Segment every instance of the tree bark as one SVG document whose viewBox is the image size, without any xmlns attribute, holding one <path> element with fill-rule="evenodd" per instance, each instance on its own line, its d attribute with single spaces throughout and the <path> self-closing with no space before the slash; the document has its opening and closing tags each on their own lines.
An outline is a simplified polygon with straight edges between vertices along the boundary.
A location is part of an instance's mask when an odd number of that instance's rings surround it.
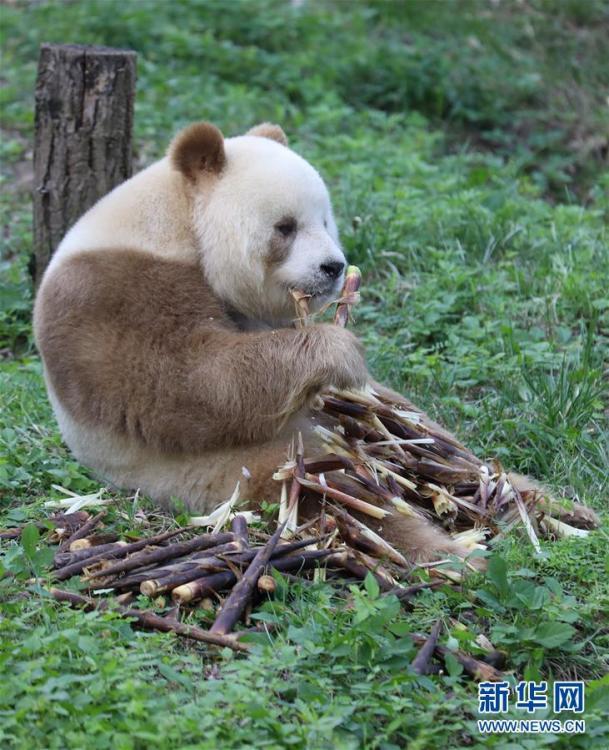
<svg viewBox="0 0 609 750">
<path fill-rule="evenodd" d="M 34 252 L 32 270 L 37 287 L 52 254 L 67 231 L 84 212 L 113 188 L 132 175 L 132 132 L 136 74 L 136 52 L 88 46 L 43 44 L 40 50 L 36 91 L 33 212 L 34 216 Z"/>
</svg>

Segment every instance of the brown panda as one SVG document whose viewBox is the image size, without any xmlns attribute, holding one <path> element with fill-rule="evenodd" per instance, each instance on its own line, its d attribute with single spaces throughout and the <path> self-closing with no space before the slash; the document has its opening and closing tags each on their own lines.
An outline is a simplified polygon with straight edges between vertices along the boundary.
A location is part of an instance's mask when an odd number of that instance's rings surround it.
<svg viewBox="0 0 609 750">
<path fill-rule="evenodd" d="M 116 188 L 87 212 L 65 236 L 46 272 L 35 304 L 35 335 L 43 358 L 48 392 L 64 438 L 76 457 L 104 480 L 120 488 L 138 489 L 160 502 L 180 497 L 192 510 L 207 511 L 230 495 L 240 480 L 243 496 L 254 503 L 277 496 L 278 487 L 270 475 L 286 459 L 286 446 L 297 429 L 313 451 L 315 417 L 308 407 L 311 397 L 327 386 L 360 387 L 370 381 L 361 345 L 351 332 L 326 323 L 295 329 L 291 287 L 310 293 L 314 310 L 337 296 L 342 285 L 345 265 L 326 185 L 313 167 L 289 148 L 281 128 L 266 123 L 239 137 L 225 139 L 215 126 L 200 122 L 183 130 L 170 145 L 167 156 Z M 464 552 L 448 535 L 424 521 L 395 514 L 387 517 L 380 532 L 413 559 Z"/>
</svg>

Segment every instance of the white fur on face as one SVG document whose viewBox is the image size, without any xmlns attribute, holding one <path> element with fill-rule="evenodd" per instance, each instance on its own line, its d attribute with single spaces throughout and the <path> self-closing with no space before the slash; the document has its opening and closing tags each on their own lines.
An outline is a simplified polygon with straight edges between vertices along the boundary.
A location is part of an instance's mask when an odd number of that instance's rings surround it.
<svg viewBox="0 0 609 750">
<path fill-rule="evenodd" d="M 320 267 L 329 263 L 346 263 L 339 241 L 328 192 L 320 176 L 309 163 L 287 148 L 269 139 L 253 136 L 243 136 L 225 140 L 227 163 L 210 195 L 195 204 L 195 226 L 202 250 L 202 260 L 208 280 L 218 295 L 249 318 L 280 324 L 294 317 L 294 308 L 289 288 L 297 288 L 313 295 L 312 308 L 316 309 L 337 295 L 342 285 L 343 274 L 332 280 Z M 295 220 L 296 228 L 283 261 L 269 264 L 269 249 L 278 224 L 287 218 Z"/>
</svg>

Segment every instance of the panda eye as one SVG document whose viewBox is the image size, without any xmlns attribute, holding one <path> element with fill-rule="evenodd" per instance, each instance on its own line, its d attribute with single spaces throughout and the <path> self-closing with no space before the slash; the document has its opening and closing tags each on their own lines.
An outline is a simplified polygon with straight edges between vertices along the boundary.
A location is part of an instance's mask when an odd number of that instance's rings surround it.
<svg viewBox="0 0 609 750">
<path fill-rule="evenodd" d="M 275 225 L 275 229 L 284 237 L 288 237 L 292 235 L 296 230 L 297 225 L 295 219 L 291 218 L 281 220 L 278 224 Z"/>
</svg>

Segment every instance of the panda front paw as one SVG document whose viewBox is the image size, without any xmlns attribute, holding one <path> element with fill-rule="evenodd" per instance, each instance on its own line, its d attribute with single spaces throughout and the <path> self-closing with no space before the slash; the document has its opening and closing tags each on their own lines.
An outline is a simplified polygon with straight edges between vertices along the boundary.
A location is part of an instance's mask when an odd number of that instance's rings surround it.
<svg viewBox="0 0 609 750">
<path fill-rule="evenodd" d="M 317 327 L 316 335 L 318 339 L 316 347 L 317 361 L 320 376 L 320 383 L 321 387 L 334 386 L 343 389 L 364 387 L 370 378 L 366 363 L 363 347 L 355 335 L 344 329 L 334 325 L 324 324 Z"/>
</svg>

